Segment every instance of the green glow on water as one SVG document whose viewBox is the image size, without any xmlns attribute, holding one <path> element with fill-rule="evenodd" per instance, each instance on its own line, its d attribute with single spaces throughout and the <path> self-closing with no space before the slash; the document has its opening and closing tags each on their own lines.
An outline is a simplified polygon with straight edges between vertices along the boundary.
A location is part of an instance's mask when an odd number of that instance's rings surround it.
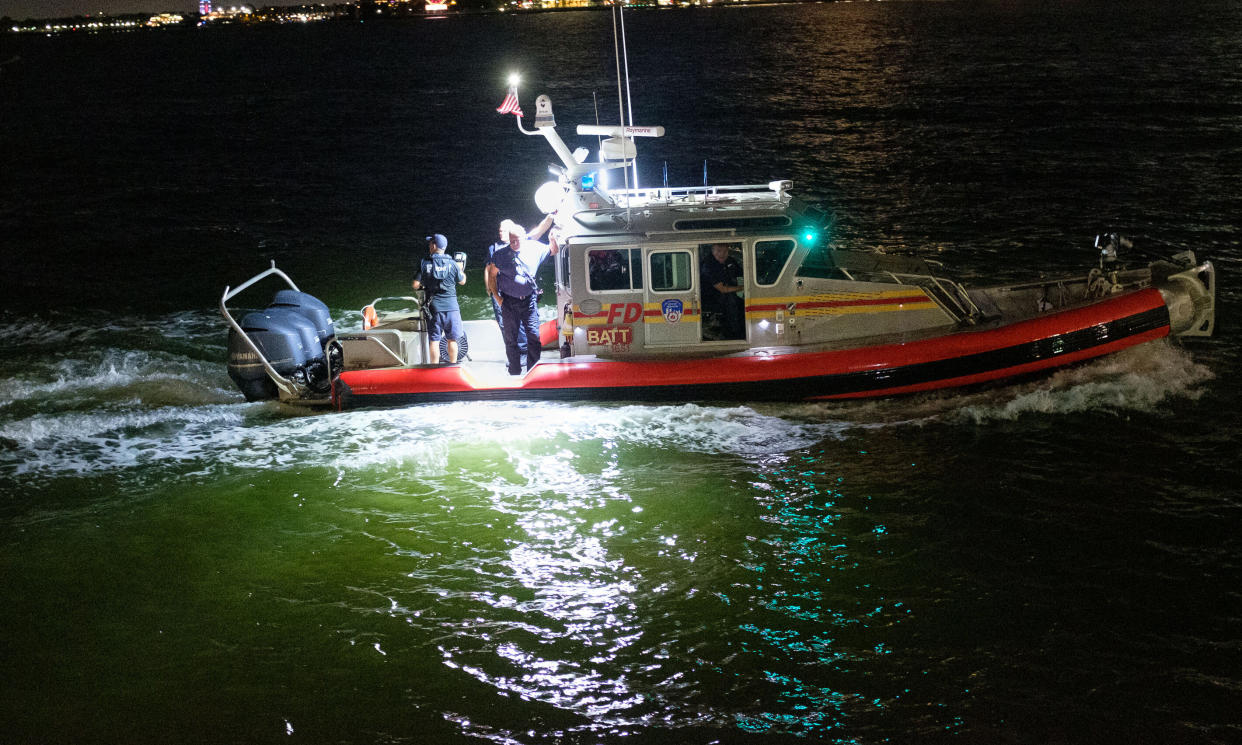
<svg viewBox="0 0 1242 745">
<path fill-rule="evenodd" d="M 21 433 L 23 461 L 0 461 L 23 487 L 6 495 L 8 541 L 0 549 L 0 564 L 12 602 L 0 612 L 12 675 L 2 714 L 25 739 L 106 739 L 99 728 L 118 723 L 184 740 L 298 737 L 313 741 L 371 742 L 417 734 L 432 740 L 484 737 L 539 740 L 604 732 L 608 737 L 696 728 L 848 742 L 858 732 L 897 718 L 949 729 L 987 686 L 962 687 L 975 674 L 970 655 L 941 654 L 943 648 L 975 647 L 980 622 L 960 617 L 962 604 L 1004 622 L 1009 607 L 977 597 L 962 576 L 993 571 L 992 559 L 972 568 L 977 544 L 995 534 L 993 486 L 975 490 L 959 473 L 994 474 L 986 483 L 1009 483 L 1017 454 L 1001 449 L 951 449 L 960 432 L 888 424 L 910 416 L 905 403 L 873 414 L 882 426 L 844 426 L 817 407 L 478 405 L 297 417 L 261 405 L 170 408 L 58 420 L 54 436 Z"/>
<path fill-rule="evenodd" d="M 465 436 L 439 434 L 434 449 L 391 419 L 376 417 L 358 430 L 351 421 L 303 420 L 293 427 L 302 443 L 355 431 L 406 442 L 380 459 L 348 440 L 326 465 L 297 464 L 295 457 L 247 455 L 275 469 L 228 468 L 214 476 L 168 473 L 172 481 L 79 511 L 26 522 L 2 556 L 19 601 L 5 612 L 19 675 L 34 684 L 21 703 L 29 720 L 62 734 L 87 725 L 92 703 L 62 712 L 35 694 L 68 686 L 68 668 L 92 702 L 124 708 L 134 686 L 151 677 L 165 681 L 136 718 L 191 737 L 199 719 L 232 711 L 224 734 L 287 730 L 312 738 L 338 731 L 400 732 L 412 720 L 442 731 L 455 696 L 491 696 L 502 709 L 538 711 L 536 727 L 571 727 L 586 721 L 641 722 L 680 714 L 686 695 L 719 714 L 736 709 L 737 690 L 760 684 L 786 690 L 777 709 L 736 713 L 739 725 L 818 733 L 839 720 L 807 712 L 830 705 L 840 713 L 864 700 L 849 684 L 881 638 L 868 639 L 876 598 L 863 582 L 836 582 L 860 572 L 855 543 L 875 529 L 834 475 L 816 474 L 781 457 L 753 460 L 732 455 L 680 453 L 610 439 L 538 438 L 513 425 L 483 446 L 467 446 Z M 756 667 L 778 660 L 839 670 L 842 680 L 828 688 L 775 667 L 759 676 Z M 374 718 L 351 715 L 377 696 L 386 708 Z M 669 469 L 694 477 L 670 489 Z M 436 692 L 400 681 L 437 679 Z M 238 438 L 260 448 L 259 431 Z M 73 664 L 53 666 L 44 649 Z"/>
</svg>

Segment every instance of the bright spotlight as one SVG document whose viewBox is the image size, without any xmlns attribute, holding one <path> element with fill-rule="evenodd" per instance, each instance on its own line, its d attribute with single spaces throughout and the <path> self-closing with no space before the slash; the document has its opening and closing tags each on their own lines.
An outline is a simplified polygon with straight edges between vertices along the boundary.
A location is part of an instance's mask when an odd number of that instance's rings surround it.
<svg viewBox="0 0 1242 745">
<path fill-rule="evenodd" d="M 509 86 L 517 86 L 520 82 L 520 74 L 516 72 L 509 74 L 508 81 Z"/>
<path fill-rule="evenodd" d="M 565 194 L 564 186 L 555 181 L 549 181 L 540 186 L 535 194 L 535 201 L 539 210 L 545 214 L 556 212 Z"/>
</svg>

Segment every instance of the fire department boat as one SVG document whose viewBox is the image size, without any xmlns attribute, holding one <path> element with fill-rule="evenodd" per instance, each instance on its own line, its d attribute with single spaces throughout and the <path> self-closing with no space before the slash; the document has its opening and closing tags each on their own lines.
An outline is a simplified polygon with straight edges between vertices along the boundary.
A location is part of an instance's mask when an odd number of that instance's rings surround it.
<svg viewBox="0 0 1242 745">
<path fill-rule="evenodd" d="M 791 182 L 691 188 L 607 188 L 603 179 L 624 180 L 635 157 L 634 137 L 663 135 L 660 127 L 578 126 L 577 134 L 603 138 L 598 162 L 585 162 L 586 150 L 571 153 L 556 131 L 549 99 L 540 95 L 535 130 L 522 133 L 543 136 L 562 160 L 558 180 L 542 186 L 536 200 L 555 217 L 555 318 L 544 323 L 542 360 L 523 376 L 508 376 L 500 330 L 493 320 L 466 321 L 460 363 L 431 365 L 425 318 L 414 298 L 395 299 L 399 309 L 380 310 L 380 300 L 364 308 L 364 329 L 337 332 L 326 307 L 274 266 L 223 294 L 219 307 L 230 328 L 228 371 L 248 400 L 277 399 L 288 404 L 347 408 L 465 400 L 523 399 L 650 401 L 727 400 L 814 400 L 887 396 L 999 381 L 1086 360 L 1164 337 L 1211 336 L 1215 318 L 1215 269 L 1186 251 L 1131 267 L 1116 252 L 1133 246 L 1114 235 L 1096 239 L 1097 260 L 1077 275 L 971 288 L 947 276 L 939 263 L 911 255 L 835 249 L 822 242 L 828 215 L 791 194 Z M 720 243 L 742 266 L 744 323 L 730 334 L 704 306 L 701 268 Z M 285 281 L 268 307 L 235 320 L 226 304 L 267 276 Z"/>
</svg>

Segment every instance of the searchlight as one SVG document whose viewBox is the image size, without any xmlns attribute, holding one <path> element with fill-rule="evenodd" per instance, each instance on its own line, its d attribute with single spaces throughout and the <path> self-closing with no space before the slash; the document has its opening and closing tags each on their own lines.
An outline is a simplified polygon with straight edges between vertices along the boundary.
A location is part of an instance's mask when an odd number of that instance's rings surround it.
<svg viewBox="0 0 1242 745">
<path fill-rule="evenodd" d="M 557 211 L 565 194 L 565 189 L 559 182 L 553 181 L 549 181 L 540 186 L 536 191 L 534 197 L 537 207 L 541 213 L 548 214 Z"/>
</svg>

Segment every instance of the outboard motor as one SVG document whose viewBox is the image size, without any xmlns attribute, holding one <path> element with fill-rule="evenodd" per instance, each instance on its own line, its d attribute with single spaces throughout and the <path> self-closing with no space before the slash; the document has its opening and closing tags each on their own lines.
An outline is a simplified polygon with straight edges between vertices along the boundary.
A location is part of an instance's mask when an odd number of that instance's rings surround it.
<svg viewBox="0 0 1242 745">
<path fill-rule="evenodd" d="M 334 376 L 342 367 L 343 358 L 326 305 L 308 294 L 292 290 L 278 291 L 272 303 L 266 310 L 249 313 L 240 321 L 241 328 L 279 375 L 291 381 L 300 389 L 316 395 L 328 394 Z M 230 330 L 228 372 L 248 401 L 268 400 L 278 397 L 278 388 L 249 344 L 234 330 Z"/>
<path fill-rule="evenodd" d="M 269 308 L 284 308 L 295 312 L 307 319 L 313 324 L 317 338 L 321 346 L 325 345 L 334 335 L 334 328 L 327 306 L 321 301 L 307 293 L 289 289 L 277 291 Z"/>
<path fill-rule="evenodd" d="M 275 294 L 271 308 L 284 308 L 297 313 L 310 321 L 314 325 L 318 348 L 326 353 L 321 367 L 319 357 L 311 361 L 315 374 L 308 374 L 311 388 L 317 393 L 324 393 L 330 389 L 331 381 L 343 371 L 343 350 L 339 342 L 335 339 L 334 326 L 327 307 L 324 303 L 309 294 L 294 290 L 281 290 Z"/>
</svg>

